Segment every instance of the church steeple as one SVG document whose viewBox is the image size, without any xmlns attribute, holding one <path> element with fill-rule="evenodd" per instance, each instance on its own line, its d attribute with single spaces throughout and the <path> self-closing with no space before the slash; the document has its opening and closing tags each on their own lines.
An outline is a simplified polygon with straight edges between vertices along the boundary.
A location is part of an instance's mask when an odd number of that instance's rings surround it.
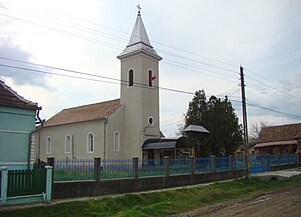
<svg viewBox="0 0 301 217">
<path fill-rule="evenodd" d="M 146 139 L 153 138 L 159 138 L 160 134 L 159 123 L 160 123 L 159 100 L 159 62 L 162 58 L 158 55 L 152 46 L 149 39 L 141 17 L 140 6 L 139 6 L 138 14 L 136 20 L 128 45 L 118 57 L 121 63 L 121 81 L 120 90 L 121 102 L 124 107 L 123 119 L 124 125 L 124 146 L 132 156 L 138 156 L 142 158 L 142 153 L 141 146 Z"/>
<path fill-rule="evenodd" d="M 144 24 L 142 20 L 141 14 L 140 9 L 141 11 L 140 5 L 138 5 L 138 12 L 135 24 L 128 44 L 121 54 L 117 57 L 120 59 L 128 55 L 141 51 L 145 52 L 159 60 L 161 60 L 162 59 L 153 48 L 148 37 Z"/>
</svg>

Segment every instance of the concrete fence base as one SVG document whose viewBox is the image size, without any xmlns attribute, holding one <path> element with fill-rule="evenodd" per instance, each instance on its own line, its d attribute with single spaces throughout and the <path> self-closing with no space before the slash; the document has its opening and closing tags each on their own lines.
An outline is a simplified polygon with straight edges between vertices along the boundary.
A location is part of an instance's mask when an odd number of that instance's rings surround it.
<svg viewBox="0 0 301 217">
<path fill-rule="evenodd" d="M 97 196 L 113 194 L 135 192 L 150 190 L 170 188 L 175 187 L 192 185 L 211 182 L 237 178 L 244 176 L 244 170 L 239 170 L 237 171 L 217 171 L 214 173 L 201 173 L 182 175 L 173 175 L 158 177 L 148 177 L 136 179 L 132 178 L 128 179 L 102 180 L 98 181 L 93 180 L 89 181 L 80 181 L 58 182 L 53 182 L 52 194 L 52 198 L 71 198 L 78 197 Z"/>
</svg>

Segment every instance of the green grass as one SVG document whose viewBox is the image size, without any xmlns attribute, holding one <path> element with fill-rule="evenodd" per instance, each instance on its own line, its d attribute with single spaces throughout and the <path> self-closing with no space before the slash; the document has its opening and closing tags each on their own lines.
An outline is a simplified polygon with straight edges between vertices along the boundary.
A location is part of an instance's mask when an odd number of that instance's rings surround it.
<svg viewBox="0 0 301 217">
<path fill-rule="evenodd" d="M 31 216 L 48 217 L 73 217 L 82 216 L 86 217 L 107 216 L 161 216 L 189 211 L 200 207 L 230 200 L 258 194 L 269 191 L 289 185 L 301 184 L 301 176 L 281 181 L 277 180 L 267 181 L 261 180 L 257 178 L 252 178 L 249 180 L 242 179 L 228 182 L 218 183 L 206 186 L 179 189 L 160 192 L 133 194 L 128 194 L 117 197 L 110 197 L 101 199 L 76 202 L 65 203 L 43 207 L 39 207 L 21 210 L 5 212 L 0 212 L 0 217 L 27 217 Z"/>
</svg>

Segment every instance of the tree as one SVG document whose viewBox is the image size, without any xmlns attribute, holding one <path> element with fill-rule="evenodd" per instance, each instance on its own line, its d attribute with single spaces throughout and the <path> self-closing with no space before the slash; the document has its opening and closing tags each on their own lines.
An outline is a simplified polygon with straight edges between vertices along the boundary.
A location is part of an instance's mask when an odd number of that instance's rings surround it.
<svg viewBox="0 0 301 217">
<path fill-rule="evenodd" d="M 231 103 L 226 96 L 223 100 L 212 95 L 207 102 L 205 92 L 206 91 L 202 90 L 196 92 L 195 96 L 189 104 L 188 110 L 185 116 L 185 126 L 188 126 L 189 124 L 202 125 L 211 132 L 203 139 L 202 143 L 205 144 L 202 153 L 196 153 L 196 156 L 209 155 L 229 155 L 234 153 L 234 152 L 242 142 L 242 135 L 241 126 L 238 122 L 238 118 L 235 113 Z M 200 141 L 199 138 L 194 135 L 189 136 L 192 137 L 195 141 Z"/>
<path fill-rule="evenodd" d="M 257 140 L 259 137 L 260 132 L 262 128 L 270 126 L 271 126 L 275 125 L 271 122 L 266 121 L 262 121 L 258 124 L 257 122 L 253 123 L 252 123 L 250 132 L 250 136 Z"/>
<path fill-rule="evenodd" d="M 192 124 L 194 125 L 198 125 L 205 126 L 204 124 L 204 120 L 206 119 L 207 110 L 208 110 L 207 106 L 207 102 L 205 92 L 204 90 L 198 90 L 200 91 L 196 91 L 195 95 L 192 100 L 189 104 L 187 113 L 185 115 L 185 121 L 184 128 Z M 205 156 L 209 154 L 202 144 L 202 142 L 204 139 L 204 135 L 196 134 L 189 134 L 191 133 L 187 134 L 187 138 L 188 142 L 194 145 L 195 155 L 196 156 Z M 202 150 L 199 148 L 203 147 Z"/>
</svg>

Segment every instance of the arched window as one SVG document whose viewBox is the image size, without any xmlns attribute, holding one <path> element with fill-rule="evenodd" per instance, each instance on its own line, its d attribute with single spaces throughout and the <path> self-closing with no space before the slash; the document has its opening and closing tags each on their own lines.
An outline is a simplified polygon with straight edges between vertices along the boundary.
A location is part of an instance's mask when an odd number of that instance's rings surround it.
<svg viewBox="0 0 301 217">
<path fill-rule="evenodd" d="M 114 151 L 119 151 L 120 147 L 120 135 L 118 131 L 115 131 L 114 134 Z"/>
<path fill-rule="evenodd" d="M 156 76 L 154 75 L 152 70 L 150 70 L 149 69 L 148 74 L 149 87 L 153 87 L 153 83 L 156 78 Z"/>
<path fill-rule="evenodd" d="M 134 86 L 134 72 L 131 68 L 128 72 L 128 86 L 130 87 Z"/>
<path fill-rule="evenodd" d="M 88 133 L 87 140 L 87 152 L 89 153 L 93 153 L 94 151 L 94 137 L 93 133 L 89 132 L 91 133 Z"/>
<path fill-rule="evenodd" d="M 68 133 L 65 137 L 65 153 L 71 153 L 71 137 Z"/>
<path fill-rule="evenodd" d="M 52 139 L 50 136 L 48 136 L 46 142 L 46 154 L 51 154 Z"/>
</svg>

